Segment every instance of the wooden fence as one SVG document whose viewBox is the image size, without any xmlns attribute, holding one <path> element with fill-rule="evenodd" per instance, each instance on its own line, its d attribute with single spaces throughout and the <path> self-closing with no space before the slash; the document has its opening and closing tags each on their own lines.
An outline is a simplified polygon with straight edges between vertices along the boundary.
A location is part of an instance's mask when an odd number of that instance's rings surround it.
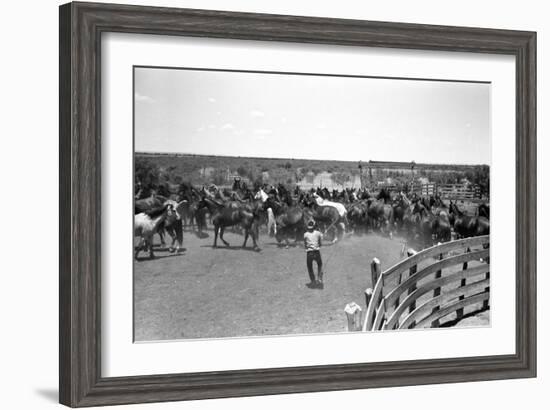
<svg viewBox="0 0 550 410">
<path fill-rule="evenodd" d="M 417 253 L 410 250 L 406 259 L 383 272 L 379 261 L 375 258 L 371 264 L 371 275 L 374 288 L 370 288 L 365 291 L 366 305 L 365 316 L 363 321 L 361 307 L 354 303 L 348 304 L 345 310 L 348 320 L 348 330 L 374 331 L 426 327 L 439 327 L 441 319 L 446 317 L 459 321 L 464 315 L 465 308 L 474 306 L 476 310 L 489 308 L 490 284 L 489 235 L 452 241 L 434 246 Z"/>
<path fill-rule="evenodd" d="M 423 196 L 438 195 L 444 199 L 459 200 L 470 200 L 479 199 L 483 196 L 479 185 L 451 184 L 441 184 L 429 183 L 427 184 L 412 184 L 409 186 L 409 190 Z"/>
<path fill-rule="evenodd" d="M 480 186 L 476 185 L 472 185 L 468 186 L 456 184 L 438 184 L 437 187 L 437 192 L 442 198 L 447 199 L 476 199 L 481 198 L 481 191 Z"/>
</svg>

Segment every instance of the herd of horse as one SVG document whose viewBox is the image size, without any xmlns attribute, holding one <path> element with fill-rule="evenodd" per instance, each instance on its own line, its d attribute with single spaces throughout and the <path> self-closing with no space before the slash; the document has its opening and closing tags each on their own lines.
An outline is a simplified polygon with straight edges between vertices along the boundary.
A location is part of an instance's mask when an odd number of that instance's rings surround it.
<svg viewBox="0 0 550 410">
<path fill-rule="evenodd" d="M 168 195 L 159 195 L 153 186 L 147 194 L 142 188 L 136 195 L 134 205 L 134 226 L 135 236 L 140 238 L 135 254 L 136 260 L 141 250 L 149 251 L 149 256 L 153 258 L 153 235 L 158 234 L 164 245 L 166 233 L 173 239 L 169 250 L 176 252 L 182 247 L 184 229 L 203 237 L 209 222 L 214 232 L 213 247 L 218 247 L 218 237 L 225 246 L 231 245 L 223 238 L 226 228 L 239 229 L 245 238 L 241 247 L 246 248 L 249 237 L 252 241 L 252 249 L 259 250 L 258 240 L 260 227 L 265 225 L 269 234 L 274 236 L 280 246 L 289 246 L 290 242 L 301 242 L 308 222 L 312 219 L 328 239 L 335 243 L 347 234 L 377 232 L 391 236 L 401 234 L 409 241 L 414 241 L 423 247 L 451 240 L 454 233 L 455 239 L 489 234 L 489 204 L 483 203 L 479 204 L 474 216 L 463 211 L 455 200 L 446 202 L 436 195 L 424 196 L 415 193 L 391 192 L 383 188 L 372 192 L 367 189 L 355 189 L 331 190 L 320 188 L 303 191 L 296 186 L 292 191 L 282 184 L 275 186 L 259 186 L 249 189 L 236 184 L 230 189 L 220 189 L 215 186 L 197 188 L 189 184 L 181 184 Z"/>
</svg>

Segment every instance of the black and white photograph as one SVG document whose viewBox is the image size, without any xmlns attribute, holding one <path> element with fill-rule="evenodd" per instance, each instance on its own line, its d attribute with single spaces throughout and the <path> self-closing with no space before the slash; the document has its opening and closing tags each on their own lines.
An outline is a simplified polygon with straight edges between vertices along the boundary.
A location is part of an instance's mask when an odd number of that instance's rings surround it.
<svg viewBox="0 0 550 410">
<path fill-rule="evenodd" d="M 187 339 L 298 335 L 346 332 L 490 326 L 490 257 L 491 83 L 485 82 L 222 70 L 181 67 L 134 66 L 134 341 L 139 342 Z"/>
</svg>

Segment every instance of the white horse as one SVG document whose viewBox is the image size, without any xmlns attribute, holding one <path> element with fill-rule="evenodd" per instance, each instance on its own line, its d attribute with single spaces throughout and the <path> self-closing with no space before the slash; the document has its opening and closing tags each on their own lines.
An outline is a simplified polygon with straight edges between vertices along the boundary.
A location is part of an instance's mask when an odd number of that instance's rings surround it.
<svg viewBox="0 0 550 410">
<path fill-rule="evenodd" d="M 255 201 L 256 200 L 260 199 L 262 203 L 265 203 L 267 201 L 268 197 L 268 195 L 260 188 L 259 190 L 254 197 Z"/>
<path fill-rule="evenodd" d="M 273 227 L 274 236 L 275 235 L 277 235 L 277 225 L 275 217 L 273 211 L 271 207 L 270 206 L 267 210 L 268 221 L 267 224 L 267 230 L 268 234 L 270 234 Z M 253 198 L 256 200 L 261 200 L 262 204 L 264 204 L 267 200 L 269 196 L 264 192 L 262 188 L 260 188 Z"/>
<path fill-rule="evenodd" d="M 188 203 L 187 199 L 179 202 L 172 200 L 166 200 L 162 206 L 171 206 L 174 211 L 172 215 L 166 218 L 163 225 L 164 230 L 169 234 L 172 239 L 172 242 L 169 248 L 170 252 L 178 252 L 183 245 L 182 243 L 183 239 L 183 227 L 181 217 L 184 213 L 184 208 Z M 158 232 L 161 237 L 161 242 L 164 246 L 163 230 L 161 228 Z"/>
<path fill-rule="evenodd" d="M 178 218 L 179 215 L 172 204 L 168 204 L 162 207 L 134 215 L 134 236 L 140 237 L 140 241 L 136 249 L 135 256 L 136 260 L 141 250 L 149 250 L 149 255 L 152 260 L 154 258 L 153 247 L 153 235 L 158 232 L 160 226 L 167 218 L 172 217 Z"/>
<path fill-rule="evenodd" d="M 316 193 L 314 193 L 314 197 L 317 204 L 317 205 L 322 206 L 331 206 L 337 209 L 337 210 L 339 214 L 342 218 L 346 215 L 347 211 L 344 205 L 340 203 L 327 200 L 326 200 L 321 197 Z"/>
</svg>

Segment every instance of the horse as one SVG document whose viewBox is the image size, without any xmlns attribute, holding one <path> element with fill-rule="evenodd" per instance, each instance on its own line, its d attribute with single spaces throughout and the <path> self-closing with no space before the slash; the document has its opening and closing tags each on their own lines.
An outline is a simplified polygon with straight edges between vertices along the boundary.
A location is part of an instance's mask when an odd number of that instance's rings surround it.
<svg viewBox="0 0 550 410">
<path fill-rule="evenodd" d="M 404 218 L 408 210 L 411 206 L 410 202 L 403 193 L 400 193 L 396 201 L 392 206 L 393 214 L 393 222 L 398 230 L 402 230 L 404 225 Z"/>
<path fill-rule="evenodd" d="M 178 221 L 188 205 L 186 200 L 178 202 L 157 194 L 153 192 L 150 197 L 134 201 L 134 215 L 138 214 L 162 207 L 169 204 L 178 212 Z M 174 221 L 169 233 L 173 239 L 172 246 L 175 242 L 175 237 L 181 247 L 182 235 L 178 226 L 179 222 Z M 163 223 L 156 233 L 160 234 L 161 246 L 165 245 L 164 233 L 165 231 Z"/>
<path fill-rule="evenodd" d="M 289 246 L 289 242 L 288 238 L 294 234 L 295 242 L 296 244 L 305 230 L 305 216 L 302 208 L 294 205 L 290 206 L 285 202 L 281 203 L 277 201 L 272 197 L 269 197 L 264 204 L 264 209 L 271 209 L 275 218 L 275 227 L 276 225 L 275 238 L 280 245 L 284 239 L 287 248 Z"/>
<path fill-rule="evenodd" d="M 420 232 L 424 246 L 431 246 L 434 239 L 440 242 L 447 242 L 451 240 L 451 226 L 448 217 L 443 211 L 437 215 L 435 215 L 429 211 L 420 201 L 416 201 L 413 211 L 413 214 L 419 214 L 420 218 L 419 222 Z"/>
<path fill-rule="evenodd" d="M 347 217 L 350 228 L 352 230 L 355 232 L 359 230 L 360 231 L 365 231 L 366 233 L 368 219 L 367 214 L 368 205 L 366 201 L 357 201 L 350 204 L 347 209 Z"/>
<path fill-rule="evenodd" d="M 305 206 L 304 211 L 308 219 L 314 219 L 320 226 L 324 225 L 324 234 L 335 229 L 333 242 L 334 243 L 345 235 L 345 225 L 347 221 L 344 211 L 343 217 L 336 207 L 329 205 L 320 205 L 318 201 L 306 196 L 305 201 Z M 338 235 L 339 231 L 341 235 Z"/>
<path fill-rule="evenodd" d="M 178 220 L 179 216 L 171 203 L 163 206 L 134 215 L 134 235 L 140 237 L 140 241 L 135 252 L 135 259 L 137 259 L 140 251 L 149 249 L 150 260 L 154 258 L 153 245 L 153 237 L 163 222 L 168 218 L 174 217 Z"/>
<path fill-rule="evenodd" d="M 392 217 L 385 209 L 383 200 L 376 200 L 371 197 L 367 200 L 367 223 L 373 231 L 375 228 L 379 228 L 381 232 L 384 230 L 384 226 L 388 224 L 388 217 Z"/>
<path fill-rule="evenodd" d="M 383 200 L 385 204 L 391 203 L 391 195 L 389 190 L 385 188 L 382 188 L 376 197 L 377 200 Z"/>
<path fill-rule="evenodd" d="M 261 250 L 257 244 L 258 230 L 257 215 L 253 206 L 251 206 L 232 201 L 227 203 L 219 202 L 204 195 L 200 203 L 199 208 L 207 208 L 212 216 L 212 222 L 214 226 L 214 239 L 213 248 L 217 248 L 217 239 L 219 234 L 220 240 L 227 246 L 231 246 L 223 237 L 224 232 L 226 227 L 231 226 L 240 225 L 244 230 L 244 241 L 242 247 L 245 249 L 249 234 L 253 241 L 253 250 Z"/>
<path fill-rule="evenodd" d="M 182 210 L 188 208 L 188 202 L 185 200 L 178 202 L 171 200 L 167 200 L 164 204 L 164 206 L 171 205 L 175 213 L 176 217 L 168 217 L 161 223 L 157 231 L 161 237 L 161 241 L 164 242 L 162 234 L 164 230 L 169 234 L 172 239 L 172 242 L 169 248 L 169 252 L 179 252 L 179 251 L 183 244 L 183 231 Z"/>
<path fill-rule="evenodd" d="M 334 202 L 321 197 L 321 196 L 314 194 L 313 197 L 318 206 L 330 206 L 336 208 L 336 209 L 341 217 L 344 218 L 347 212 L 347 211 L 346 207 L 342 204 L 338 202 Z"/>
<path fill-rule="evenodd" d="M 140 199 L 134 201 L 134 214 L 138 214 L 152 209 L 161 207 L 166 202 L 168 198 L 157 194 L 154 191 L 150 196 L 146 198 Z"/>
<path fill-rule="evenodd" d="M 488 204 L 482 203 L 478 205 L 477 211 L 477 215 L 481 217 L 484 217 L 488 219 L 490 218 L 490 208 Z"/>
<path fill-rule="evenodd" d="M 490 224 L 488 218 L 481 216 L 476 217 L 474 216 L 468 216 L 461 211 L 456 204 L 451 202 L 450 205 L 450 211 L 454 216 L 455 220 L 454 224 L 454 228 L 457 238 L 465 238 L 477 236 L 488 235 L 490 232 Z"/>
</svg>

